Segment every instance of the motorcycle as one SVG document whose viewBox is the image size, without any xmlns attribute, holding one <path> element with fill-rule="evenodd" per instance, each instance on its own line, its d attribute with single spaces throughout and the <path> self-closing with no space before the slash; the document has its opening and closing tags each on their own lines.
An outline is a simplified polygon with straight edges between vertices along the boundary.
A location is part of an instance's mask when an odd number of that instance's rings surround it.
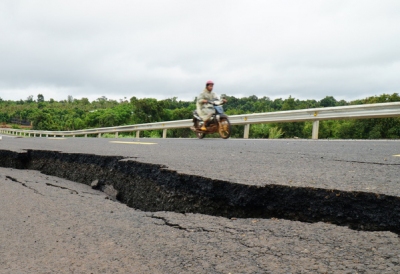
<svg viewBox="0 0 400 274">
<path fill-rule="evenodd" d="M 221 100 L 208 101 L 214 106 L 215 112 L 211 117 L 205 124 L 206 130 L 202 130 L 201 127 L 203 126 L 204 122 L 198 114 L 196 110 L 193 113 L 193 121 L 194 125 L 190 129 L 195 132 L 196 136 L 200 139 L 204 138 L 206 134 L 210 134 L 218 132 L 221 138 L 226 139 L 230 137 L 231 131 L 231 125 L 227 115 L 225 114 L 222 105 L 225 103 Z"/>
</svg>

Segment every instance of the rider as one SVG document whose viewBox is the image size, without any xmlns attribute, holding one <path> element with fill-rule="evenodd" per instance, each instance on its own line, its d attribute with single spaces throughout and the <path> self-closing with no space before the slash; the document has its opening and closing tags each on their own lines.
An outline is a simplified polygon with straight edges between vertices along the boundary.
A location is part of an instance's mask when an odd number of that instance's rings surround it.
<svg viewBox="0 0 400 274">
<path fill-rule="evenodd" d="M 204 122 L 201 128 L 201 130 L 206 130 L 206 124 L 207 122 L 215 112 L 214 106 L 209 102 L 214 99 L 218 100 L 218 96 L 213 92 L 212 92 L 214 84 L 212 80 L 206 82 L 206 87 L 198 97 L 196 106 L 197 108 L 197 112 Z M 223 103 L 227 102 L 225 101 L 227 100 L 223 99 Z"/>
</svg>

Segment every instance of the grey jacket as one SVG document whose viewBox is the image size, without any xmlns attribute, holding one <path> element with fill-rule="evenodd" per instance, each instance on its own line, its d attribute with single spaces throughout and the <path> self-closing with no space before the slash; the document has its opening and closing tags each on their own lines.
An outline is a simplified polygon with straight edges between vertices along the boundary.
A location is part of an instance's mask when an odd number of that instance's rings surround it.
<svg viewBox="0 0 400 274">
<path fill-rule="evenodd" d="M 215 112 L 214 106 L 212 104 L 208 103 L 204 103 L 201 101 L 206 100 L 212 101 L 210 100 L 217 99 L 218 101 L 218 97 L 214 92 L 210 92 L 206 89 L 205 88 L 199 96 L 198 96 L 196 105 L 197 111 L 200 117 L 205 121 L 209 119 Z"/>
</svg>

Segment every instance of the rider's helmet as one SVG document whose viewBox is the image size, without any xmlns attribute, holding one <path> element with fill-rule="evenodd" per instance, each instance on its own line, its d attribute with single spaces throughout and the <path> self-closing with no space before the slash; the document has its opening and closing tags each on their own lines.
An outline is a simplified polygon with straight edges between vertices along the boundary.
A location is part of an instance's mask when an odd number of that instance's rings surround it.
<svg viewBox="0 0 400 274">
<path fill-rule="evenodd" d="M 206 82 L 206 86 L 210 85 L 214 85 L 214 82 L 210 80 Z"/>
</svg>

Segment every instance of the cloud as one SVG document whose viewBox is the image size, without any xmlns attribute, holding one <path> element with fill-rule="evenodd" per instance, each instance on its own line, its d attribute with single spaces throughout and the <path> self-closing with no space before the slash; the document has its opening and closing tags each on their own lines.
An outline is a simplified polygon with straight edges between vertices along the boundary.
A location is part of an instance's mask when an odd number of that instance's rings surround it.
<svg viewBox="0 0 400 274">
<path fill-rule="evenodd" d="M 102 96 L 112 99 L 127 97 L 151 97 L 159 99 L 177 97 L 181 100 L 192 100 L 203 89 L 205 81 L 211 79 L 216 82 L 216 92 L 240 97 L 253 95 L 286 98 L 290 96 L 301 99 L 321 99 L 327 96 L 348 100 L 387 93 L 399 92 L 400 54 L 400 1 L 324 1 L 311 0 L 299 1 L 292 0 L 272 1 L 186 1 L 182 0 L 160 1 L 59 1 L 55 0 L 21 1 L 5 1 L 0 2 L 0 30 L 2 37 L 0 44 L 0 97 L 4 99 L 17 100 L 41 93 L 47 98 L 65 100 L 69 94 L 76 98 L 86 97 L 93 100 Z"/>
</svg>

